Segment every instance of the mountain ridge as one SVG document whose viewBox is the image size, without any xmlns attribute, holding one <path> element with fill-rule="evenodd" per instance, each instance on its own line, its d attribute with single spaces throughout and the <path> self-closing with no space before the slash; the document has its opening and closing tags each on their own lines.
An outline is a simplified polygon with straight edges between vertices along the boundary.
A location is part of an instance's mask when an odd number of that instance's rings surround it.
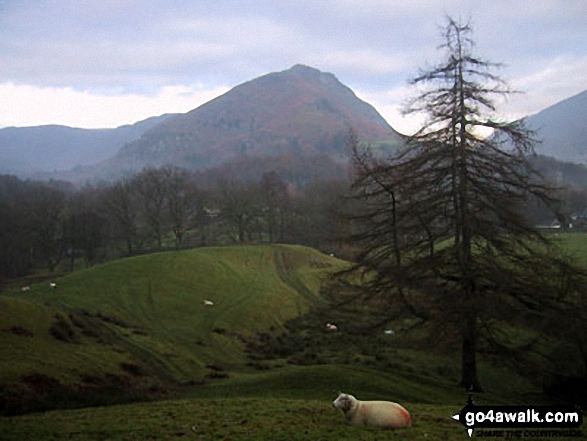
<svg viewBox="0 0 587 441">
<path fill-rule="evenodd" d="M 64 179 L 80 182 L 88 180 L 112 179 L 133 173 L 148 166 L 174 165 L 195 170 L 212 168 L 241 157 L 253 158 L 302 156 L 306 158 L 328 156 L 336 162 L 346 162 L 345 137 L 349 127 L 356 128 L 363 141 L 379 141 L 394 146 L 402 142 L 402 136 L 391 127 L 373 106 L 359 99 L 350 88 L 344 85 L 332 74 L 302 65 L 296 65 L 284 71 L 269 73 L 236 86 L 224 94 L 184 114 L 175 115 L 145 131 L 140 138 L 126 144 L 113 156 L 96 165 L 62 175 Z"/>
<path fill-rule="evenodd" d="M 301 65 L 296 65 L 288 70 L 270 73 L 241 84 L 222 95 L 191 111 L 168 120 L 145 133 L 141 139 L 123 146 L 115 161 L 128 161 L 145 165 L 145 156 L 152 165 L 161 165 L 165 162 L 188 162 L 194 168 L 199 169 L 219 164 L 225 160 L 242 155 L 275 155 L 294 152 L 303 153 L 338 152 L 344 142 L 345 129 L 352 126 L 357 128 L 366 141 L 371 141 L 388 138 L 399 138 L 399 134 L 382 118 L 372 106 L 357 98 L 352 90 L 338 81 L 334 75 Z"/>
<path fill-rule="evenodd" d="M 112 129 L 82 129 L 56 125 L 0 129 L 0 172 L 44 179 L 63 179 L 78 183 L 111 180 L 134 173 L 148 166 L 156 167 L 169 164 L 195 170 L 214 169 L 228 163 L 250 164 L 253 159 L 270 164 L 282 159 L 301 158 L 310 163 L 326 160 L 333 163 L 332 171 L 348 160 L 344 147 L 346 131 L 351 127 L 358 131 L 360 140 L 392 148 L 402 145 L 404 137 L 392 128 L 372 105 L 362 100 L 333 74 L 298 64 L 279 72 L 271 72 L 238 85 L 227 92 L 186 113 L 168 114 Z M 542 141 L 536 150 L 538 154 L 555 158 L 561 162 L 587 163 L 587 91 L 583 91 L 523 119 Z"/>
<path fill-rule="evenodd" d="M 587 164 L 587 89 L 585 91 L 578 93 L 523 119 L 529 128 L 535 131 L 537 137 L 540 141 L 540 145 L 536 148 L 536 152 L 542 155 L 549 156 L 561 161 L 582 164 Z"/>
<path fill-rule="evenodd" d="M 174 114 L 163 114 L 165 115 L 151 117 L 133 124 L 122 125 L 116 128 L 87 129 L 54 124 L 26 127 L 7 127 L 0 129 L 0 173 L 8 173 L 15 174 L 25 177 L 34 177 L 47 172 L 68 170 L 74 167 L 85 166 L 93 164 L 111 157 L 123 146 L 128 142 L 140 137 L 144 132 Z"/>
</svg>

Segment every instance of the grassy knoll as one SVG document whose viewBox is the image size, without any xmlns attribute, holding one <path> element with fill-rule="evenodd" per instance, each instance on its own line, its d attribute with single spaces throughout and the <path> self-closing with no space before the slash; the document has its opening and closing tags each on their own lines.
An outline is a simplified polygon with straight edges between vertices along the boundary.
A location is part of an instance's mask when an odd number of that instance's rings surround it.
<svg viewBox="0 0 587 441">
<path fill-rule="evenodd" d="M 0 295 L 0 398 L 14 402 L 22 398 L 54 400 L 50 390 L 61 396 L 75 395 L 75 389 L 85 388 L 104 389 L 105 385 L 135 393 L 139 390 L 160 391 L 172 385 L 204 382 L 210 377 L 224 377 L 231 371 L 247 370 L 247 359 L 243 349 L 247 338 L 260 332 L 283 329 L 284 322 L 307 310 L 310 305 L 320 301 L 318 289 L 327 272 L 341 265 L 340 261 L 306 248 L 293 246 L 250 246 L 246 247 L 210 248 L 148 255 L 111 262 L 71 274 L 56 281 L 58 287 L 52 290 L 47 281 L 32 285 L 29 291 L 21 292 L 17 287 Z M 204 300 L 213 301 L 213 306 L 204 306 Z"/>
<path fill-rule="evenodd" d="M 228 379 L 216 382 L 209 382 L 184 394 L 185 398 L 226 398 L 231 399 L 244 397 L 253 398 L 314 399 L 312 400 L 334 399 L 340 391 L 353 394 L 363 399 L 387 399 L 407 403 L 423 403 L 439 405 L 458 405 L 466 401 L 465 391 L 449 376 L 437 369 L 438 365 L 425 366 L 425 358 L 416 353 L 411 358 L 407 356 L 392 367 L 357 365 L 338 365 L 332 364 L 308 366 L 293 366 L 287 365 L 262 372 L 237 374 Z M 518 377 L 504 369 L 495 368 L 486 363 L 481 363 L 480 369 L 485 376 L 495 387 L 490 387 L 485 393 L 476 395 L 476 403 L 498 403 L 505 404 L 534 402 L 525 394 L 531 389 Z M 429 355 L 428 361 L 436 358 Z"/>
<path fill-rule="evenodd" d="M 463 427 L 449 418 L 466 403 L 466 393 L 458 387 L 460 354 L 443 348 L 419 350 L 402 339 L 402 323 L 388 324 L 398 331 L 395 337 L 386 336 L 379 327 L 362 333 L 357 329 L 379 319 L 367 305 L 333 311 L 318 292 L 328 273 L 344 263 L 309 249 L 295 246 L 248 246 L 204 249 L 147 255 L 104 264 L 57 279 L 57 289 L 50 289 L 48 280 L 32 285 L 30 291 L 22 292 L 17 287 L 0 295 L 0 406 L 5 414 L 59 408 L 104 405 L 97 407 L 0 417 L 0 439 L 19 440 L 137 440 L 141 439 L 252 440 L 366 440 L 409 439 L 454 440 L 467 439 Z M 387 399 L 403 403 L 413 415 L 412 429 L 385 431 L 344 426 L 343 416 L 330 405 L 340 390 L 364 399 Z M 541 402 L 540 389 L 515 373 L 510 367 L 499 366 L 480 355 L 479 372 L 486 391 L 475 396 L 476 404 L 536 404 Z M 252 343 L 270 337 L 285 353 L 263 353 L 267 348 Z M 339 325 L 339 332 L 328 332 L 323 324 L 332 320 Z M 304 314 L 312 305 L 321 307 L 311 314 Z M 578 244 L 578 236 L 560 238 Z M 204 300 L 212 300 L 214 306 L 204 306 Z"/>
</svg>

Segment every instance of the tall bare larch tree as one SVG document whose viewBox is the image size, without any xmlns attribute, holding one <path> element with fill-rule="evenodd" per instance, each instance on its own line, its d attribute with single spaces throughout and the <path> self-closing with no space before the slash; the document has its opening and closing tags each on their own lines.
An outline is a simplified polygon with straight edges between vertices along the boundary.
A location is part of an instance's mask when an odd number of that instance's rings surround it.
<svg viewBox="0 0 587 441">
<path fill-rule="evenodd" d="M 369 275 L 362 280 L 367 291 L 372 296 L 385 296 L 389 301 L 390 317 L 399 317 L 407 314 L 436 324 L 438 339 L 452 333 L 460 339 L 462 358 L 461 384 L 468 388 L 481 389 L 477 371 L 477 358 L 480 340 L 499 345 L 495 330 L 508 321 L 539 327 L 540 317 L 568 306 L 580 287 L 582 274 L 557 252 L 547 238 L 535 229 L 524 215 L 523 207 L 530 198 L 537 198 L 549 206 L 551 189 L 542 182 L 527 160 L 534 147 L 533 133 L 525 128 L 522 122 L 507 123 L 494 118 L 495 98 L 511 93 L 506 84 L 492 72 L 499 66 L 474 56 L 471 26 L 449 18 L 444 33 L 444 59 L 439 65 L 421 72 L 412 82 L 420 91 L 407 107 L 406 112 L 423 112 L 428 120 L 415 135 L 408 137 L 406 147 L 386 159 L 359 146 L 357 135 L 348 138 L 353 149 L 357 175 L 353 185 L 355 200 L 362 203 L 361 210 L 350 218 L 358 225 L 352 238 L 361 248 L 355 268 Z M 483 137 L 489 128 L 495 135 Z"/>
</svg>

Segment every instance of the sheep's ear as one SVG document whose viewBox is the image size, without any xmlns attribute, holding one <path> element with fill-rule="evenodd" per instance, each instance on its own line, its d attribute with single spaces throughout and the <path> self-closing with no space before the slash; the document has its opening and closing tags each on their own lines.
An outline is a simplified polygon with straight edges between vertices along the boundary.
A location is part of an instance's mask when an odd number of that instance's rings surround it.
<svg viewBox="0 0 587 441">
<path fill-rule="evenodd" d="M 353 404 L 353 400 L 349 395 L 345 395 L 344 397 L 343 404 L 343 409 L 346 413 L 347 412 L 352 408 Z"/>
</svg>

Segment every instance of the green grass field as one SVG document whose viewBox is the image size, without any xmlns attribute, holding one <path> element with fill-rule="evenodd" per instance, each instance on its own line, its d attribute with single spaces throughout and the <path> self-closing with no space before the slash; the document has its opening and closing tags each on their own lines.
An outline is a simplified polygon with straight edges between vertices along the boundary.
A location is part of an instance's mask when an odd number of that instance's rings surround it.
<svg viewBox="0 0 587 441">
<path fill-rule="evenodd" d="M 464 428 L 450 417 L 460 410 L 461 406 L 437 405 L 410 403 L 405 405 L 412 415 L 412 427 L 392 431 L 373 428 L 353 427 L 345 425 L 341 414 L 331 407 L 330 400 L 300 400 L 269 398 L 225 398 L 221 399 L 175 400 L 63 411 L 55 411 L 9 418 L 0 418 L 0 439 L 15 441 L 72 439 L 78 441 L 112 440 L 117 441 L 158 440 L 238 440 L 305 441 L 328 440 L 373 441 L 397 439 L 443 441 L 469 439 Z M 538 440 L 545 438 L 526 436 L 522 435 L 513 439 Z M 584 433 L 583 436 L 563 439 L 587 439 Z M 509 439 L 502 437 L 495 437 L 489 439 Z"/>
<path fill-rule="evenodd" d="M 459 407 L 414 404 L 409 409 L 415 417 L 412 428 L 395 431 L 384 431 L 371 428 L 357 428 L 344 425 L 342 415 L 325 400 L 306 400 L 237 398 L 227 399 L 182 400 L 55 412 L 0 420 L 0 438 L 14 441 L 71 439 L 76 440 L 124 440 L 131 441 L 152 439 L 161 440 L 284 440 L 383 440 L 387 439 L 434 440 L 461 440 L 467 438 L 464 429 L 449 416 L 459 411 Z"/>
<path fill-rule="evenodd" d="M 402 347 L 388 347 L 383 354 L 356 354 L 357 363 L 339 364 L 326 356 L 323 364 L 300 366 L 279 359 L 253 362 L 245 354 L 246 343 L 260 332 L 283 334 L 286 322 L 313 307 L 325 304 L 318 291 L 329 273 L 343 267 L 345 263 L 307 248 L 295 246 L 244 246 L 161 253 L 119 260 L 77 272 L 56 280 L 57 289 L 51 289 L 47 280 L 34 285 L 25 293 L 16 286 L 0 294 L 0 405 L 3 414 L 62 409 L 19 416 L 0 417 L 0 440 L 67 439 L 85 440 L 194 439 L 300 440 L 467 439 L 463 427 L 449 418 L 466 403 L 466 393 L 457 386 L 459 355 L 418 351 Z M 387 399 L 403 403 L 413 415 L 413 428 L 393 432 L 345 427 L 342 415 L 329 405 L 340 391 L 351 393 L 362 399 Z M 538 390 L 511 370 L 491 364 L 481 356 L 479 370 L 487 391 L 475 397 L 478 404 L 533 404 Z M 587 235 L 559 235 L 567 248 L 586 258 Z M 340 349 L 345 346 L 345 332 L 325 335 Z M 204 299 L 212 301 L 214 306 L 204 306 Z"/>
<path fill-rule="evenodd" d="M 559 233 L 553 235 L 552 238 L 572 257 L 579 263 L 587 266 L 587 233 Z"/>
<path fill-rule="evenodd" d="M 329 270 L 339 267 L 344 263 L 312 250 L 294 246 L 250 246 L 227 248 L 210 248 L 148 255 L 120 260 L 73 273 L 56 281 L 58 287 L 52 290 L 47 281 L 33 285 L 24 293 L 16 286 L 0 295 L 0 397 L 15 397 L 31 395 L 31 400 L 50 386 L 77 387 L 110 385 L 117 388 L 122 383 L 135 390 L 158 389 L 189 382 L 200 383 L 210 376 L 222 377 L 227 372 L 247 370 L 247 359 L 243 350 L 247 339 L 259 332 L 283 330 L 284 322 L 307 310 L 311 304 L 321 302 L 317 289 Z M 205 306 L 204 300 L 212 301 L 214 306 Z"/>
</svg>

